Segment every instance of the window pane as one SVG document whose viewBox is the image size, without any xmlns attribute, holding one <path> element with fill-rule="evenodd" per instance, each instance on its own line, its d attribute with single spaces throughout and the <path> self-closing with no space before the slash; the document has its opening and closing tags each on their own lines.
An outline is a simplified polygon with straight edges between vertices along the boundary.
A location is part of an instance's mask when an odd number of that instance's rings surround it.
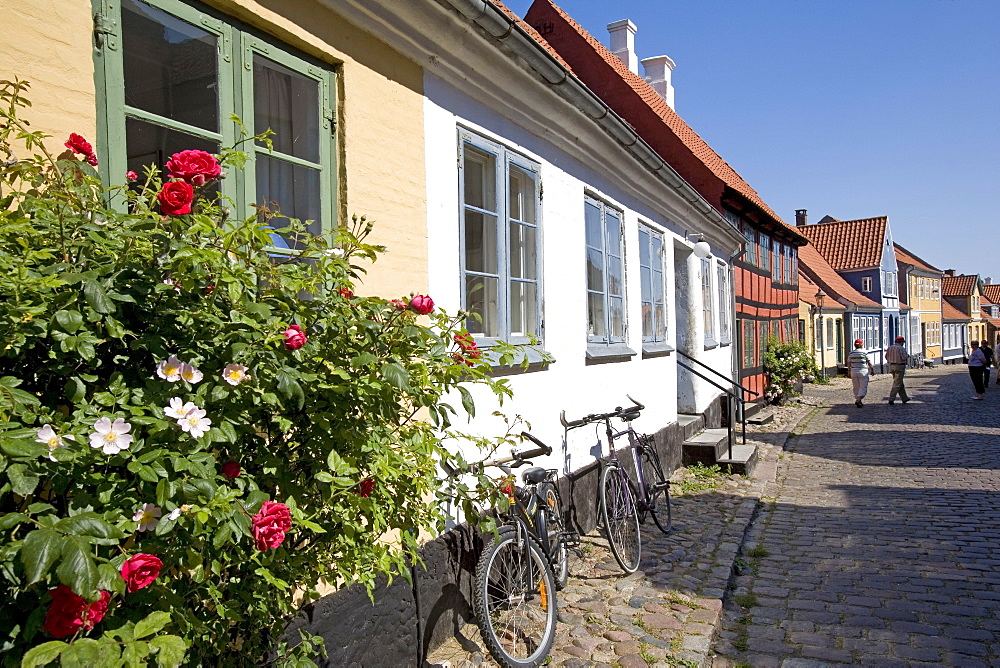
<svg viewBox="0 0 1000 668">
<path fill-rule="evenodd" d="M 591 336 L 602 337 L 606 337 L 606 329 L 604 307 L 603 295 L 592 293 L 588 293 L 588 331 Z"/>
<path fill-rule="evenodd" d="M 127 169 L 142 175 L 146 166 L 154 165 L 163 170 L 169 157 L 175 153 L 189 149 L 203 150 L 212 153 L 218 153 L 220 149 L 217 143 L 133 118 L 126 118 L 126 143 Z M 217 190 L 217 182 L 212 185 L 212 190 Z"/>
<path fill-rule="evenodd" d="M 624 338 L 624 300 L 620 297 L 609 297 L 608 301 L 611 332 L 612 338 Z"/>
<path fill-rule="evenodd" d="M 601 222 L 601 213 L 599 208 L 593 203 L 589 201 L 585 203 L 585 213 L 586 241 L 587 245 L 597 249 L 604 249 L 603 236 L 603 230 Z"/>
<path fill-rule="evenodd" d="M 665 321 L 665 307 L 659 303 L 654 306 L 654 334 L 658 342 L 664 339 Z"/>
<path fill-rule="evenodd" d="M 510 165 L 509 187 L 510 191 L 509 196 L 510 218 L 532 224 L 536 224 L 536 211 L 535 184 L 534 175 L 515 165 Z"/>
<path fill-rule="evenodd" d="M 274 150 L 313 162 L 319 162 L 319 85 L 317 81 L 255 54 L 253 62 L 254 108 L 254 131 L 261 134 L 267 128 L 275 133 L 270 137 Z"/>
<path fill-rule="evenodd" d="M 493 274 L 497 274 L 497 226 L 495 217 L 466 209 L 465 224 L 465 248 L 466 270 Z"/>
<path fill-rule="evenodd" d="M 640 266 L 649 267 L 650 265 L 650 233 L 645 229 L 640 226 L 639 235 Z"/>
<path fill-rule="evenodd" d="M 588 247 L 587 252 L 587 265 L 588 289 L 601 292 L 604 292 L 604 264 L 602 254 L 598 251 Z"/>
<path fill-rule="evenodd" d="M 125 98 L 127 105 L 170 119 L 215 132 L 219 131 L 217 36 L 137 0 L 122 0 L 122 34 Z"/>
<path fill-rule="evenodd" d="M 642 332 L 644 337 L 652 337 L 655 332 L 655 319 L 654 308 L 651 304 L 644 301 L 642 305 Z"/>
<path fill-rule="evenodd" d="M 511 282 L 511 301 L 510 314 L 512 335 L 533 336 L 538 336 L 536 329 L 537 287 L 535 283 Z"/>
<path fill-rule="evenodd" d="M 512 278 L 536 279 L 537 265 L 536 229 L 517 223 L 510 223 L 510 274 Z"/>
<path fill-rule="evenodd" d="M 498 337 L 498 318 L 497 307 L 498 303 L 497 290 L 498 285 L 497 279 L 478 276 L 467 276 L 466 281 L 466 310 L 480 316 L 481 320 L 472 317 L 468 318 L 466 326 L 470 333 L 491 337 Z"/>
<path fill-rule="evenodd" d="M 622 262 L 620 258 L 616 257 L 608 257 L 608 294 L 614 296 L 621 296 L 624 294 L 623 287 L 623 279 Z"/>
<path fill-rule="evenodd" d="M 305 229 L 310 233 L 316 235 L 322 233 L 320 195 L 320 174 L 319 170 L 292 164 L 259 152 L 256 157 L 256 188 L 258 204 L 264 204 L 273 210 L 279 211 L 281 215 L 271 219 L 269 224 L 277 229 L 288 225 L 288 218 L 297 218 L 303 222 L 310 221 Z M 285 240 L 290 247 L 299 248 L 301 244 L 293 240 Z M 275 235 L 275 246 L 285 247 Z"/>
<path fill-rule="evenodd" d="M 621 222 L 618 213 L 612 210 L 608 209 L 606 215 L 607 241 L 608 254 L 611 255 L 621 257 Z"/>
<path fill-rule="evenodd" d="M 496 190 L 496 156 L 466 144 L 464 148 L 464 195 L 466 204 L 493 212 L 497 211 Z"/>
<path fill-rule="evenodd" d="M 653 289 L 652 282 L 653 281 L 651 268 L 647 266 L 640 266 L 641 299 L 644 304 L 652 302 L 653 295 L 652 294 Z"/>
</svg>

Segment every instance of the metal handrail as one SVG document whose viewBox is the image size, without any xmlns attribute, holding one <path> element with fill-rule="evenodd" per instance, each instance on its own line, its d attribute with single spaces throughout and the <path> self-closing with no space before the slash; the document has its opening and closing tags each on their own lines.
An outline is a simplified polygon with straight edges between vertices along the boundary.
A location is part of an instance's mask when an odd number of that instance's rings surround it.
<svg viewBox="0 0 1000 668">
<path fill-rule="evenodd" d="M 733 391 L 722 386 L 712 379 L 702 374 L 678 359 L 677 364 L 704 380 L 734 399 L 739 402 L 740 418 L 743 444 L 746 445 L 746 417 L 745 406 L 746 400 L 742 394 L 738 395 Z M 680 355 L 697 364 L 728 382 L 734 388 L 739 388 L 742 392 L 749 393 L 755 396 L 760 396 L 757 392 L 750 390 L 737 382 L 682 351 L 676 350 Z M 733 403 L 729 401 L 729 415 L 727 421 L 727 438 L 729 459 L 732 460 L 733 456 L 732 450 L 733 444 Z"/>
</svg>

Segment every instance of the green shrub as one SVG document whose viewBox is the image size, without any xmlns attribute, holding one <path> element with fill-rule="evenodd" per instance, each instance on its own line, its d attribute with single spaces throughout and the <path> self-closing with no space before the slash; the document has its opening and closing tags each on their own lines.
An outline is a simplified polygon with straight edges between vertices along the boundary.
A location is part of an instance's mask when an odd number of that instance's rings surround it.
<svg viewBox="0 0 1000 668">
<path fill-rule="evenodd" d="M 365 241 L 372 224 L 361 218 L 325 237 L 310 237 L 296 220 L 276 231 L 265 225 L 276 214 L 265 209 L 245 221 L 228 217 L 229 204 L 213 194 L 219 166 L 209 154 L 191 154 L 167 182 L 152 168 L 128 189 L 107 193 L 96 176 L 92 147 L 75 135 L 64 155 L 52 157 L 20 118 L 25 83 L 0 82 L 0 430 L 0 652 L 6 665 L 40 665 L 60 657 L 64 665 L 108 665 L 233 663 L 292 662 L 321 651 L 310 636 L 292 652 L 280 638 L 297 605 L 316 599 L 320 583 L 372 585 L 379 574 L 409 574 L 419 535 L 441 527 L 437 462 L 446 455 L 439 437 L 457 411 L 444 401 L 455 395 L 469 413 L 475 409 L 465 383 L 485 383 L 501 398 L 509 394 L 464 329 L 465 315 L 447 316 L 422 294 L 393 300 L 352 294 L 361 270 L 383 250 Z M 274 256 L 273 235 L 280 235 L 302 249 L 298 257 Z M 224 150 L 220 168 L 241 170 L 243 155 Z M 509 364 L 515 352 L 501 345 L 493 355 Z"/>
<path fill-rule="evenodd" d="M 765 397 L 773 403 L 779 403 L 798 394 L 797 386 L 808 377 L 816 378 L 820 375 L 815 360 L 802 342 L 794 341 L 780 344 L 776 339 L 770 338 L 764 353 L 763 367 L 768 377 L 768 385 L 765 391 Z"/>
</svg>

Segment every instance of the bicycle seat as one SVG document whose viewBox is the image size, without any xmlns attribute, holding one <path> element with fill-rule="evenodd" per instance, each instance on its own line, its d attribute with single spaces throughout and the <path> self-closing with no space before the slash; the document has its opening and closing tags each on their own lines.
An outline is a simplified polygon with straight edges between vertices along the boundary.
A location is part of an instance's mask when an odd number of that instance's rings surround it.
<svg viewBox="0 0 1000 668">
<path fill-rule="evenodd" d="M 547 474 L 546 468 L 538 467 L 532 467 L 525 470 L 522 474 L 523 480 L 527 483 L 538 484 L 546 480 Z"/>
</svg>

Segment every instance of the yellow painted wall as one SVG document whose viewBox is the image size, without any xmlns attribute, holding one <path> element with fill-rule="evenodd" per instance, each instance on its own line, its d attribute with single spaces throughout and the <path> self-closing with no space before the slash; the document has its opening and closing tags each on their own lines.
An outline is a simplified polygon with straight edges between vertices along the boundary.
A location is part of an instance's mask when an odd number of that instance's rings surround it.
<svg viewBox="0 0 1000 668">
<path fill-rule="evenodd" d="M 371 241 L 388 246 L 388 251 L 370 271 L 358 293 L 391 296 L 427 291 L 426 187 L 423 114 L 423 73 L 420 67 L 374 37 L 355 28 L 317 0 L 205 0 L 207 4 L 314 57 L 341 68 L 339 121 L 342 144 L 338 155 L 340 216 L 363 215 L 377 222 Z M 32 81 L 30 119 L 34 127 L 55 136 L 49 144 L 59 152 L 70 131 L 95 140 L 96 112 L 92 34 L 92 9 L 90 0 L 6 0 L 0 28 L 1 79 L 20 78 Z"/>
<path fill-rule="evenodd" d="M 930 324 L 937 323 L 939 335 L 940 344 L 930 345 L 925 345 L 924 354 L 925 358 L 934 358 L 942 356 L 943 332 L 943 325 L 940 311 L 936 312 L 923 312 L 919 314 L 921 323 Z"/>
<path fill-rule="evenodd" d="M 815 328 L 818 320 L 818 316 L 807 303 L 800 301 L 798 318 L 805 321 L 804 332 L 804 342 L 806 349 L 812 353 L 818 366 L 831 370 L 842 361 L 842 356 L 852 348 L 852 342 L 843 340 L 842 350 L 837 348 L 837 329 L 842 331 L 845 315 L 843 311 L 836 311 L 830 314 L 824 309 L 822 318 L 824 323 L 823 328 L 827 327 L 826 322 L 832 321 L 834 332 L 832 340 L 828 340 L 826 328 L 823 333 L 823 344 L 825 352 L 818 349 Z"/>
</svg>

